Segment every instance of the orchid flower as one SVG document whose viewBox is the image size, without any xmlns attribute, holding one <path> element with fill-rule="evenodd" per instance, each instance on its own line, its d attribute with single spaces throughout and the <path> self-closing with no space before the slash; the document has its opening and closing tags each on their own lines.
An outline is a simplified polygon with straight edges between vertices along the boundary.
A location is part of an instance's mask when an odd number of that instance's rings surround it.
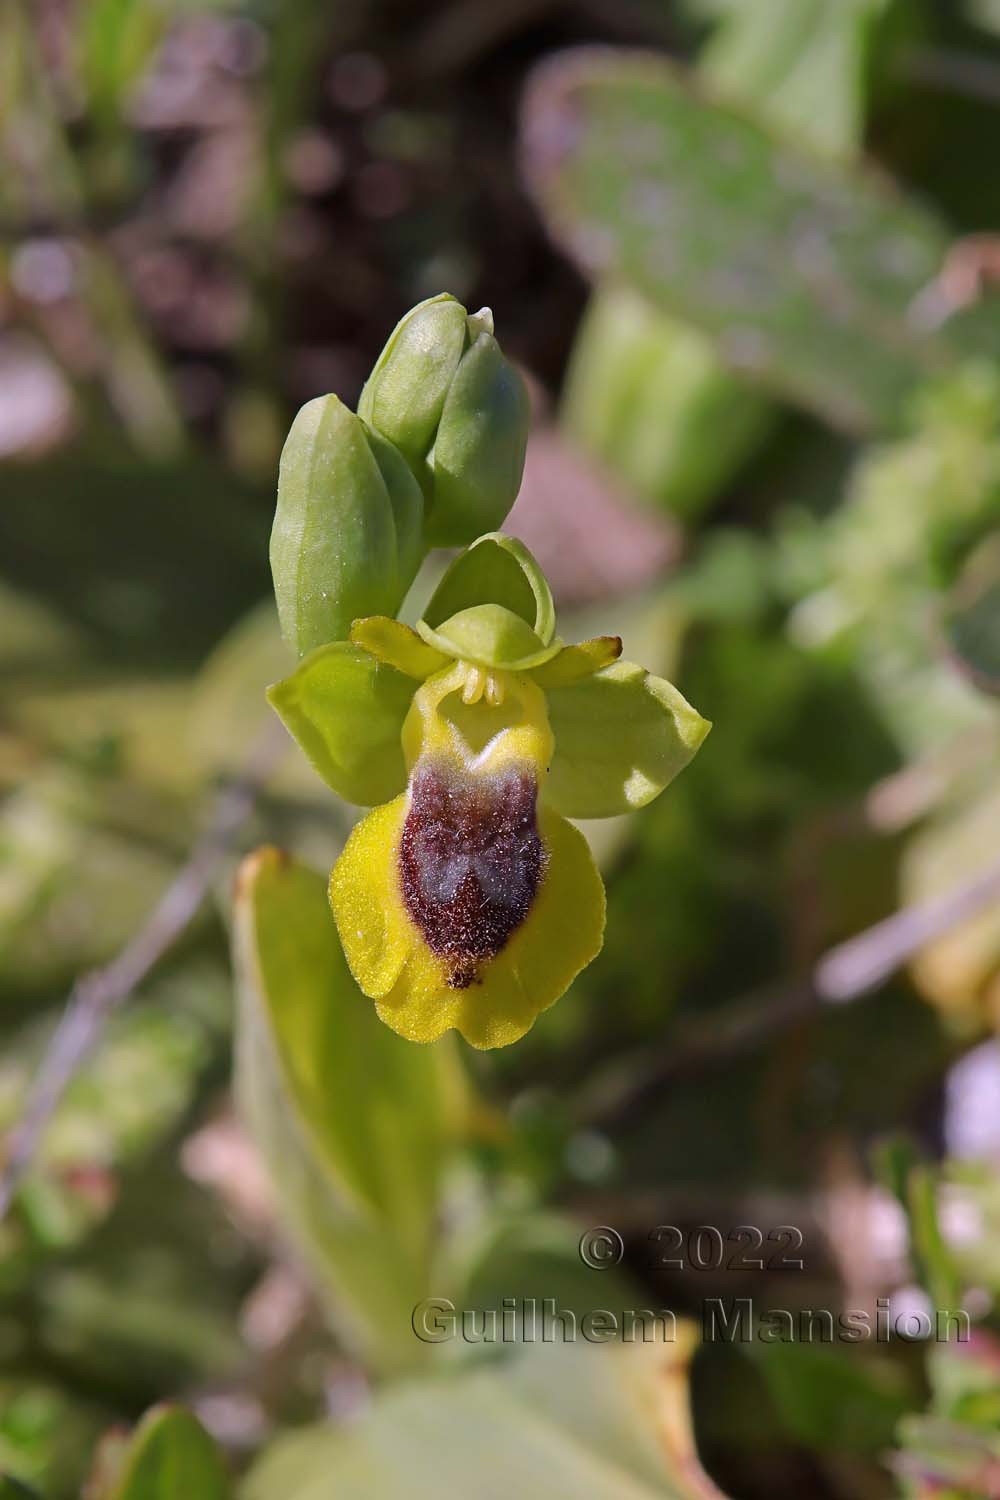
<svg viewBox="0 0 1000 1500">
<path fill-rule="evenodd" d="M 355 979 L 387 1025 L 413 1041 L 430 1042 L 452 1028 L 479 1049 L 518 1041 L 601 949 L 605 916 L 604 887 L 585 838 L 570 820 L 607 817 L 645 806 L 688 764 L 710 727 L 670 683 L 620 659 L 621 641 L 611 635 L 568 646 L 558 638 L 551 591 L 537 562 L 520 542 L 495 531 L 477 539 L 449 567 L 414 631 L 387 615 L 355 619 L 348 640 L 334 641 L 309 652 L 292 675 L 269 690 L 269 699 L 324 780 L 347 801 L 374 808 L 355 827 L 331 876 L 330 898 L 344 951 Z"/>
</svg>

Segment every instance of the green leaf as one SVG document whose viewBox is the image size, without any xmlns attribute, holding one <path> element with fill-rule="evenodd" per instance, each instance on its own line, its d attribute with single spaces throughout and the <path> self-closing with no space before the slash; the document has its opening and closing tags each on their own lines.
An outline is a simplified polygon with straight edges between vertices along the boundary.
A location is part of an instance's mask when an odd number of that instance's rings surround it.
<svg viewBox="0 0 1000 1500">
<path fill-rule="evenodd" d="M 322 779 L 347 801 L 361 805 L 375 805 L 389 800 L 406 786 L 406 772 L 400 736 L 414 690 L 413 681 L 351 642 L 336 642 L 309 653 L 292 675 L 268 689 L 267 697 Z"/>
<path fill-rule="evenodd" d="M 934 1171 L 928 1164 L 918 1163 L 911 1168 L 908 1179 L 908 1200 L 907 1204 L 912 1251 L 920 1279 L 934 1307 L 942 1311 L 956 1309 L 962 1306 L 961 1288 L 956 1267 L 940 1225 L 938 1210 L 938 1181 Z"/>
<path fill-rule="evenodd" d="M 575 339 L 561 404 L 561 422 L 581 447 L 602 459 L 641 497 L 664 506 L 682 517 L 694 516 L 771 432 L 777 413 L 769 396 L 725 367 L 704 334 L 659 309 L 629 287 L 603 282 L 593 293 Z"/>
<path fill-rule="evenodd" d="M 133 0 L 95 0 L 80 13 L 78 39 L 79 58 L 89 109 L 107 129 L 121 128 L 127 113 L 127 98 L 130 90 L 135 87 L 150 61 L 168 23 L 169 14 L 166 7 L 153 6 Z"/>
<path fill-rule="evenodd" d="M 560 407 L 563 424 L 581 446 L 604 460 L 643 497 L 690 518 L 715 496 L 771 432 L 778 413 L 769 396 L 729 370 L 704 335 L 686 322 L 660 310 L 631 288 L 606 281 L 595 289 L 575 340 Z M 758 118 L 775 126 L 783 137 L 817 146 L 835 156 L 855 151 L 860 143 L 869 60 L 883 0 L 753 0 L 729 7 L 697 61 L 699 74 L 735 102 L 751 106 Z"/>
<path fill-rule="evenodd" d="M 699 58 L 701 70 L 712 84 L 736 99 L 752 102 L 766 118 L 788 132 L 836 155 L 859 145 L 863 129 L 867 65 L 882 11 L 890 9 L 885 0 L 769 0 L 763 4 L 751 2 L 732 7 Z"/>
<path fill-rule="evenodd" d="M 675 1342 L 624 1343 L 602 1347 L 584 1342 L 527 1344 L 516 1357 L 489 1368 L 464 1372 L 460 1381 L 424 1381 L 386 1392 L 367 1417 L 348 1430 L 319 1426 L 279 1440 L 249 1475 L 243 1500 L 326 1500 L 341 1493 L 371 1500 L 395 1500 L 399 1495 L 518 1496 L 520 1500 L 552 1500 L 553 1496 L 598 1500 L 725 1500 L 699 1464 L 692 1439 L 688 1406 L 687 1368 L 692 1342 L 688 1328 L 679 1325 Z"/>
<path fill-rule="evenodd" d="M 410 1045 L 383 1026 L 350 975 L 329 908 L 325 879 L 272 849 L 263 849 L 245 861 L 238 880 L 235 913 L 235 955 L 238 986 L 237 1091 L 243 1113 L 273 1176 L 288 1227 L 327 1298 L 331 1317 L 350 1343 L 381 1369 L 401 1368 L 419 1359 L 423 1351 L 409 1324 L 413 1306 L 426 1291 L 442 1174 L 465 1102 L 455 1054 L 447 1045 Z"/>
<path fill-rule="evenodd" d="M 423 505 L 419 486 L 404 461 L 384 438 L 372 432 L 331 394 L 306 403 L 294 420 L 282 453 L 270 555 L 279 615 L 286 640 L 300 656 L 330 641 L 347 639 L 353 619 L 379 613 L 394 614 L 419 567 Z"/>
<path fill-rule="evenodd" d="M 122 1458 L 115 1483 L 96 1500 L 228 1500 L 231 1491 L 222 1459 L 216 1445 L 195 1417 L 182 1407 L 160 1406 L 147 1413 L 134 1433 Z"/>
<path fill-rule="evenodd" d="M 552 641 L 555 629 L 555 609 L 550 588 L 542 570 L 528 549 L 516 538 L 493 532 L 478 538 L 448 567 L 421 618 L 432 629 L 436 629 L 451 616 L 465 609 L 482 604 L 499 604 L 525 621 L 546 646 Z"/>
<path fill-rule="evenodd" d="M 5 465 L 5 501 L 0 518 L 3 575 L 35 599 L 52 602 L 67 623 L 109 645 L 116 656 L 132 658 L 146 674 L 159 662 L 176 668 L 199 662 L 236 616 L 259 600 L 268 588 L 262 496 L 211 457 L 201 455 L 180 461 L 140 462 L 117 438 L 105 452 L 95 431 L 85 431 L 81 438 L 40 461 Z"/>
<path fill-rule="evenodd" d="M 617 662 L 575 684 L 547 690 L 550 723 L 555 737 L 555 754 L 543 794 L 550 804 L 569 818 L 611 817 L 649 803 L 689 763 L 711 727 L 670 683 L 629 662 Z"/>
<path fill-rule="evenodd" d="M 528 93 L 524 128 L 529 181 L 555 239 L 589 274 L 619 277 L 662 310 L 678 313 L 709 335 L 726 363 L 853 431 L 882 427 L 896 422 L 905 395 L 926 375 L 952 363 L 960 352 L 948 327 L 933 335 L 917 327 L 912 304 L 938 273 L 948 242 L 944 229 L 928 211 L 896 195 L 869 173 L 849 172 L 793 145 L 779 143 L 767 129 L 728 106 L 713 103 L 689 87 L 675 69 L 659 58 L 570 53 L 538 70 Z"/>
<path fill-rule="evenodd" d="M 9 1475 L 0 1475 L 0 1500 L 38 1500 L 37 1492 L 24 1485 L 17 1479 Z"/>
<path fill-rule="evenodd" d="M 751 1343 L 749 1352 L 763 1375 L 783 1425 L 794 1441 L 809 1449 L 842 1454 L 883 1451 L 890 1445 L 897 1424 L 912 1403 L 914 1395 L 902 1367 L 884 1356 L 873 1356 L 851 1347 L 832 1347 L 820 1343 L 779 1341 Z M 784 1333 L 785 1320 L 779 1317 L 773 1326 Z"/>
</svg>

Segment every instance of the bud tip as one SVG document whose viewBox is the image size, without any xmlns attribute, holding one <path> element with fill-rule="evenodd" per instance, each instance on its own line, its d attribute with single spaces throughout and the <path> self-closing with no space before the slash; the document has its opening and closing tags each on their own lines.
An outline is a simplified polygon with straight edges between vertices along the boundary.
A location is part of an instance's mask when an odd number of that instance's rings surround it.
<svg viewBox="0 0 1000 1500">
<path fill-rule="evenodd" d="M 494 320 L 492 310 L 489 306 L 485 306 L 469 316 L 468 323 L 470 338 L 474 340 L 480 332 L 486 332 L 492 336 L 494 332 Z"/>
</svg>

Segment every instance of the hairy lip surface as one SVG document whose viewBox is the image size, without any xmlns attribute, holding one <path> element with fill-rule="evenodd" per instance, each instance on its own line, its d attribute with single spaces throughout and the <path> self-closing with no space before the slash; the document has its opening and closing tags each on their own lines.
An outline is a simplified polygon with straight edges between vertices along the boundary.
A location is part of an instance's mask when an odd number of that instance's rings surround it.
<svg viewBox="0 0 1000 1500">
<path fill-rule="evenodd" d="M 537 784 L 530 770 L 511 770 L 493 776 L 461 777 L 432 764 L 417 768 L 411 782 L 410 801 L 401 836 L 399 862 L 404 905 L 433 953 L 449 961 L 448 984 L 463 989 L 477 980 L 479 964 L 496 956 L 528 914 L 542 875 L 544 859 L 536 821 Z"/>
</svg>

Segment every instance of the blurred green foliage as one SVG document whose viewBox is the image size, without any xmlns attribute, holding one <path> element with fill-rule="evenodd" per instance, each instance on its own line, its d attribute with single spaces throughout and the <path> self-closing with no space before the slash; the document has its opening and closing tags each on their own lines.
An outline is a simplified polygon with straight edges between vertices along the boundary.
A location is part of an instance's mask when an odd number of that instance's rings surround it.
<svg viewBox="0 0 1000 1500">
<path fill-rule="evenodd" d="M 182 1408 L 158 1407 L 149 1412 L 129 1439 L 112 1440 L 102 1448 L 88 1487 L 96 1500 L 157 1500 L 176 1495 L 188 1495 L 193 1500 L 227 1500 L 231 1492 L 222 1459 L 214 1443 L 197 1420 Z"/>
</svg>

